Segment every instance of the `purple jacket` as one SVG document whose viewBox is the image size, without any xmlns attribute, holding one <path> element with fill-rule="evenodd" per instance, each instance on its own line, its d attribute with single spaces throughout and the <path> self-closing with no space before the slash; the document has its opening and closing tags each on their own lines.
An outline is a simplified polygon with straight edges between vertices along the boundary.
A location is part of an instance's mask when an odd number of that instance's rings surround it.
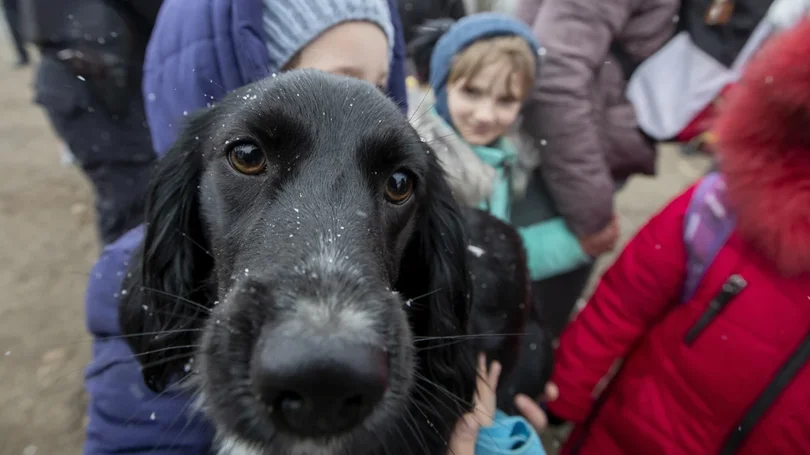
<svg viewBox="0 0 810 455">
<path fill-rule="evenodd" d="M 92 360 L 86 371 L 85 383 L 89 395 L 88 422 L 84 451 L 85 455 L 129 454 L 156 455 L 205 454 L 210 451 L 213 434 L 211 426 L 200 416 L 188 412 L 189 396 L 174 392 L 157 395 L 149 390 L 143 382 L 138 363 L 121 335 L 118 320 L 118 298 L 123 278 L 128 269 L 130 254 L 142 241 L 142 228 L 138 227 L 105 248 L 90 274 L 86 298 L 87 328 L 94 338 Z M 167 152 L 182 125 L 184 114 L 204 107 L 230 91 L 266 76 L 270 64 L 263 38 L 261 0 L 165 0 L 150 41 L 145 62 L 144 83 L 148 119 L 156 152 L 161 156 Z M 389 89 L 392 98 L 406 108 L 404 63 L 405 55 L 401 26 L 394 0 L 389 0 L 396 36 Z"/>
</svg>

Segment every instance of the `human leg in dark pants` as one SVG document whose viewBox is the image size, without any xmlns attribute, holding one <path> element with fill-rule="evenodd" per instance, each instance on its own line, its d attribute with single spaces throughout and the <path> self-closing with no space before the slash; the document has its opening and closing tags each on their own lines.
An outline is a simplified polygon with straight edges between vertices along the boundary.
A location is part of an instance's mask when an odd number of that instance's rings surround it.
<svg viewBox="0 0 810 455">
<path fill-rule="evenodd" d="M 119 116 L 108 114 L 87 88 L 85 82 L 79 79 L 60 62 L 48 56 L 43 56 L 37 75 L 36 88 L 36 100 L 44 109 L 56 132 L 68 146 L 93 186 L 96 198 L 96 212 L 99 235 L 103 244 L 108 244 L 143 221 L 144 201 L 151 167 L 156 159 L 145 119 L 142 97 L 137 91 L 130 97 L 126 112 Z"/>
<path fill-rule="evenodd" d="M 533 317 L 557 338 L 567 323 L 570 315 L 580 297 L 584 291 L 593 268 L 593 264 L 588 264 L 572 271 L 537 281 L 533 283 L 533 297 L 535 305 Z M 512 222 L 517 226 L 526 226 L 560 216 L 556 207 L 538 173 L 535 173 L 530 183 L 525 198 L 515 202 L 512 211 Z"/>
<path fill-rule="evenodd" d="M 4 12 L 10 33 L 11 33 L 18 59 L 17 62 L 18 65 L 26 65 L 29 61 L 29 56 L 25 47 L 25 43 L 21 33 L 19 15 L 19 0 L 3 0 Z"/>
<path fill-rule="evenodd" d="M 550 331 L 554 338 L 558 338 L 567 324 L 577 302 L 583 294 L 593 269 L 593 264 L 589 264 L 575 270 L 562 274 L 544 279 L 533 283 L 533 295 L 535 307 L 535 311 L 545 327 Z"/>
</svg>

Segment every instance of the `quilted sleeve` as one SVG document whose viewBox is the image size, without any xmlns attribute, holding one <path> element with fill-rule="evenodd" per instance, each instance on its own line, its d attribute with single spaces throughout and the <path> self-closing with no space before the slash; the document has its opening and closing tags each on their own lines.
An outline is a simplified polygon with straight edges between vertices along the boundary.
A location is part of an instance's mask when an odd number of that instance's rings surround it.
<svg viewBox="0 0 810 455">
<path fill-rule="evenodd" d="M 181 130 L 188 115 L 223 97 L 226 93 L 247 83 L 243 76 L 237 51 L 248 52 L 243 48 L 251 48 L 258 36 L 247 42 L 251 34 L 234 31 L 234 6 L 232 1 L 212 0 L 165 0 L 161 8 L 147 48 L 144 66 L 143 89 L 148 125 L 151 132 L 155 151 L 160 158 L 167 152 Z M 234 36 L 238 36 L 244 41 L 237 48 Z"/>
<path fill-rule="evenodd" d="M 637 340 L 679 299 L 686 274 L 686 251 L 683 240 L 683 221 L 694 187 L 678 196 L 648 222 L 627 245 L 616 261 L 606 272 L 584 310 L 570 323 L 561 336 L 560 345 L 555 355 L 555 365 L 551 380 L 560 387 L 559 399 L 549 404 L 549 410 L 558 417 L 578 423 L 585 419 L 592 407 L 594 390 L 601 379 L 608 374 L 615 361 L 626 355 Z"/>
</svg>

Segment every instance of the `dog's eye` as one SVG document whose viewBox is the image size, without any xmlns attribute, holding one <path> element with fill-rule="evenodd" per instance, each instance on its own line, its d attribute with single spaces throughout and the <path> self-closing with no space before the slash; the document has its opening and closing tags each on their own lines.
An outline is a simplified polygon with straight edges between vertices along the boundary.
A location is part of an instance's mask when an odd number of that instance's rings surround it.
<svg viewBox="0 0 810 455">
<path fill-rule="evenodd" d="M 402 204 L 409 198 L 413 191 L 414 185 L 414 180 L 409 172 L 400 170 L 392 174 L 388 179 L 386 184 L 385 193 L 386 199 L 390 202 L 396 204 Z"/>
<path fill-rule="evenodd" d="M 266 167 L 266 158 L 264 154 L 259 148 L 252 144 L 242 144 L 234 147 L 228 154 L 230 164 L 235 170 L 243 174 L 250 175 L 256 175 L 264 171 Z"/>
</svg>

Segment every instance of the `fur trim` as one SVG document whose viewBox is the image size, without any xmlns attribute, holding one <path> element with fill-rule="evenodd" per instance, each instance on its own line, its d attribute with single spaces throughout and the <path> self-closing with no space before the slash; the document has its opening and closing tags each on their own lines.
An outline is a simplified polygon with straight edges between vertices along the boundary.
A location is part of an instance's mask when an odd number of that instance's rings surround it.
<svg viewBox="0 0 810 455">
<path fill-rule="evenodd" d="M 749 63 L 741 80 L 730 92 L 715 126 L 718 142 L 717 151 L 720 167 L 728 185 L 730 201 L 738 216 L 738 231 L 763 254 L 772 259 L 782 274 L 794 275 L 810 271 L 810 19 L 804 19 L 794 28 L 774 36 Z"/>
</svg>

